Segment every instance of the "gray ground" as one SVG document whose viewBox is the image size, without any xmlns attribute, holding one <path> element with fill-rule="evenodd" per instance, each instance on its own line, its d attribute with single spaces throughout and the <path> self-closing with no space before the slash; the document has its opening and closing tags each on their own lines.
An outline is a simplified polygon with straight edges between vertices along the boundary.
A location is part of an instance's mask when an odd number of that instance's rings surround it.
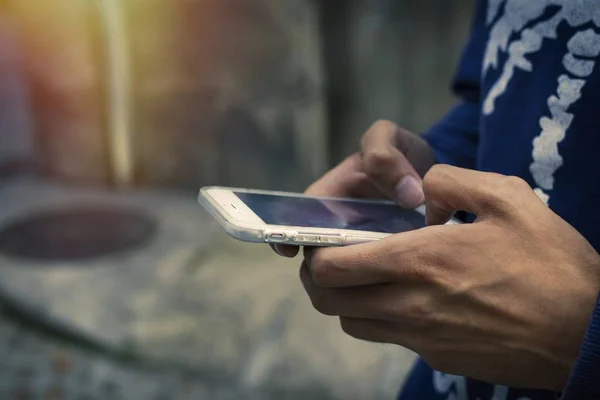
<svg viewBox="0 0 600 400">
<path fill-rule="evenodd" d="M 16 218 L 34 214 L 42 209 L 62 209 L 84 204 L 130 207 L 154 217 L 158 230 L 152 241 L 144 248 L 83 263 L 43 263 L 19 260 L 0 255 L 0 294 L 13 308 L 10 315 L 0 319 L 0 399 L 22 398 L 77 399 L 188 399 L 270 398 L 283 399 L 356 399 L 393 398 L 413 356 L 408 351 L 395 347 L 359 342 L 342 334 L 336 319 L 320 315 L 313 310 L 297 279 L 298 261 L 278 258 L 265 246 L 244 244 L 228 238 L 202 210 L 193 196 L 148 192 L 112 193 L 19 179 L 0 186 L 0 229 Z M 32 317 L 30 323 L 23 325 L 22 316 Z M 46 322 L 48 329 L 40 329 L 39 320 Z"/>
</svg>

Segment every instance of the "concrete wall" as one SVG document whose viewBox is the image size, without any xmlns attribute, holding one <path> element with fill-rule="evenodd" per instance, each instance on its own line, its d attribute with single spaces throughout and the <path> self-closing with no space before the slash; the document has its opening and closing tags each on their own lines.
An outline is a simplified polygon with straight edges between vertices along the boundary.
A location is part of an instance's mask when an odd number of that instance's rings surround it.
<svg viewBox="0 0 600 400">
<path fill-rule="evenodd" d="M 139 180 L 145 184 L 193 186 L 212 184 L 300 190 L 325 169 L 326 137 L 325 112 L 322 83 L 317 11 L 312 2 L 271 0 L 239 1 L 204 0 L 190 1 L 141 0 L 130 8 L 133 57 L 135 74 L 135 142 L 139 144 L 135 155 Z"/>
<path fill-rule="evenodd" d="M 474 5 L 474 0 L 376 0 L 372 1 L 354 0 L 332 0 L 324 4 L 325 37 L 328 42 L 329 55 L 327 61 L 330 97 L 332 101 L 330 118 L 331 152 L 332 160 L 338 160 L 357 149 L 360 137 L 373 121 L 383 118 L 392 120 L 416 132 L 423 132 L 455 102 L 449 91 L 449 84 L 468 31 Z"/>
<path fill-rule="evenodd" d="M 473 0 L 337 0 L 319 1 L 297 0 L 133 0 L 112 2 L 121 5 L 131 81 L 131 123 L 128 130 L 132 145 L 129 154 L 135 185 L 183 188 L 195 191 L 199 186 L 213 184 L 292 190 L 300 190 L 343 156 L 357 149 L 359 138 L 372 121 L 381 118 L 392 119 L 416 131 L 424 130 L 452 104 L 448 84 L 469 25 Z M 56 0 L 42 3 L 37 0 L 9 0 L 18 28 L 33 116 L 30 122 L 37 147 L 47 169 L 59 177 L 103 185 L 114 181 L 114 155 L 111 150 L 108 98 L 107 52 L 102 14 L 89 0 Z"/>
</svg>

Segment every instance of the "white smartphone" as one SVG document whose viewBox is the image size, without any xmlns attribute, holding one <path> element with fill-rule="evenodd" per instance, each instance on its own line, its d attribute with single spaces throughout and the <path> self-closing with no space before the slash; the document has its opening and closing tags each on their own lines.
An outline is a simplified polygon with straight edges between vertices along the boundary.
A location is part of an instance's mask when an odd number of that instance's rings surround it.
<svg viewBox="0 0 600 400">
<path fill-rule="evenodd" d="M 391 201 L 309 197 L 301 194 L 293 193 L 218 187 L 206 187 L 201 189 L 198 197 L 199 201 L 230 235 L 242 241 L 310 246 L 343 246 L 379 240 L 393 234 L 425 227 L 425 206 L 414 209 L 403 209 Z M 461 223 L 453 218 L 447 223 L 452 224 Z"/>
</svg>

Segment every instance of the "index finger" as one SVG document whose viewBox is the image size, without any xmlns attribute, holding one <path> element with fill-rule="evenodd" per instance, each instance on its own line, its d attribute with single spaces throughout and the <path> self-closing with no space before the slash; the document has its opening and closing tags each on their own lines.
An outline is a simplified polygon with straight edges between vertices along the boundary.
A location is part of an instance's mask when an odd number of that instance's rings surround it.
<svg viewBox="0 0 600 400">
<path fill-rule="evenodd" d="M 421 186 L 421 178 L 406 156 L 411 143 L 416 140 L 411 133 L 405 131 L 393 123 L 385 121 L 379 121 L 372 126 L 363 137 L 361 142 L 364 171 L 377 187 L 385 193 L 390 198 L 395 200 L 404 207 L 411 208 L 418 206 L 424 201 Z"/>
<path fill-rule="evenodd" d="M 305 260 L 314 282 L 320 287 L 326 288 L 360 286 L 396 282 L 400 279 L 409 279 L 413 272 L 425 267 L 428 261 L 428 253 L 424 251 L 431 240 L 433 231 L 441 227 L 429 227 L 390 236 L 381 240 L 345 247 L 317 248 L 307 248 L 304 252 Z"/>
</svg>

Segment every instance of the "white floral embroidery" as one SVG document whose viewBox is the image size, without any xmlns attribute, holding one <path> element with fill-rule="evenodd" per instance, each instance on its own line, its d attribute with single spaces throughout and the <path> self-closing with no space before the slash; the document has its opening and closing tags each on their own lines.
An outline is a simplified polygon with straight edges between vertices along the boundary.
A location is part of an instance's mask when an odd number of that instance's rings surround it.
<svg viewBox="0 0 600 400">
<path fill-rule="evenodd" d="M 560 23 L 565 22 L 574 28 L 592 22 L 600 28 L 600 3 L 596 0 L 489 0 L 487 22 L 490 27 L 490 36 L 486 49 L 483 66 L 484 77 L 491 69 L 499 68 L 499 56 L 501 52 L 507 52 L 507 59 L 502 68 L 499 78 L 493 83 L 484 100 L 482 108 L 483 115 L 491 115 L 494 111 L 496 102 L 505 92 L 516 70 L 532 72 L 534 67 L 528 57 L 541 50 L 545 40 L 557 39 L 557 29 Z M 596 57 L 600 54 L 600 36 L 592 29 L 588 28 L 577 32 L 570 38 L 562 62 L 565 71 L 557 78 L 558 82 L 557 92 L 548 99 L 550 115 L 541 117 L 539 121 L 540 133 L 533 141 L 532 161 L 530 171 L 537 186 L 534 190 L 547 205 L 550 199 L 550 192 L 554 187 L 554 174 L 564 163 L 558 149 L 559 143 L 564 139 L 575 116 L 567 110 L 581 98 L 581 91 L 585 84 L 585 79 L 594 71 Z M 503 5 L 503 15 L 496 17 Z"/>
<path fill-rule="evenodd" d="M 445 374 L 434 370 L 433 375 L 433 386 L 436 392 L 440 394 L 448 394 L 447 400 L 469 400 L 467 391 L 466 380 L 464 377 Z"/>
</svg>

